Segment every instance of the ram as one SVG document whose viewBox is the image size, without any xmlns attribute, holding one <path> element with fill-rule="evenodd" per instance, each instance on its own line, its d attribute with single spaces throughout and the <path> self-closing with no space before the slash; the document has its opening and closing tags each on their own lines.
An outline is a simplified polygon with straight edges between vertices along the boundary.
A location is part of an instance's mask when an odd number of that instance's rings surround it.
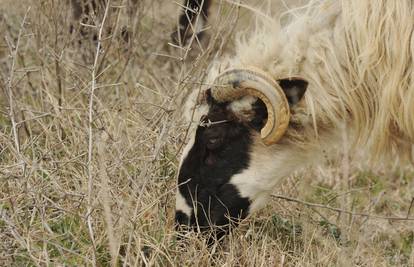
<svg viewBox="0 0 414 267">
<path fill-rule="evenodd" d="M 284 177 L 310 164 L 317 164 L 327 155 L 333 155 L 341 146 L 345 136 L 352 149 L 364 148 L 367 161 L 375 164 L 391 156 L 413 163 L 414 124 L 414 5 L 412 0 L 390 1 L 346 0 L 340 1 L 313 1 L 292 17 L 289 23 L 281 26 L 278 19 L 263 18 L 263 23 L 247 38 L 239 38 L 234 58 L 213 61 L 205 84 L 209 84 L 199 92 L 195 90 L 188 100 L 186 113 L 190 126 L 188 143 L 184 149 L 179 168 L 176 202 L 176 220 L 178 225 L 185 225 L 203 227 L 228 225 L 231 219 L 243 218 L 264 206 L 274 188 Z"/>
</svg>

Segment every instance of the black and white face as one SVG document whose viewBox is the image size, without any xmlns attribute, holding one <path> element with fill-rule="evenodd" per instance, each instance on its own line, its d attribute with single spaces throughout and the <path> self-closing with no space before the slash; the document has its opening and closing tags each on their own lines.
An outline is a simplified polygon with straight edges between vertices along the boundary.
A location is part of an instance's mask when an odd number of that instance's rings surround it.
<svg viewBox="0 0 414 267">
<path fill-rule="evenodd" d="M 230 223 L 244 218 L 250 213 L 263 205 L 269 194 L 275 177 L 274 168 L 266 165 L 272 165 L 274 147 L 264 145 L 260 137 L 260 131 L 266 122 L 267 118 L 267 111 L 263 101 L 253 97 L 248 97 L 232 102 L 217 103 L 207 89 L 206 94 L 207 103 L 199 116 L 199 123 L 190 134 L 190 140 L 184 150 L 180 166 L 178 178 L 178 189 L 176 197 L 176 213 L 175 218 L 178 225 L 185 225 L 202 229 L 212 226 L 226 226 Z M 303 96 L 302 91 L 299 98 Z M 282 171 L 281 175 L 286 175 Z"/>
<path fill-rule="evenodd" d="M 252 110 L 255 114 L 256 119 L 246 123 L 240 120 L 232 111 L 229 103 L 217 103 L 208 95 L 208 112 L 201 117 L 201 123 L 195 131 L 192 141 L 188 145 L 179 170 L 176 215 L 176 223 L 187 225 L 197 225 L 201 227 L 212 225 L 220 226 L 228 224 L 230 219 L 244 218 L 248 214 L 251 202 L 250 198 L 241 195 L 237 185 L 232 183 L 231 178 L 249 168 L 250 160 L 250 152 L 254 137 L 260 129 L 267 114 L 263 103 L 259 99 L 252 106 Z"/>
</svg>

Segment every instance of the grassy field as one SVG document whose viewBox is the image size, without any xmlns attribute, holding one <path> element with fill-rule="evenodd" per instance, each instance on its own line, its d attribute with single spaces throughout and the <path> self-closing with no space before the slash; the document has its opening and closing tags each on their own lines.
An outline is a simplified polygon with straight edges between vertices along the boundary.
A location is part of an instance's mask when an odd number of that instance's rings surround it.
<svg viewBox="0 0 414 267">
<path fill-rule="evenodd" d="M 140 0 L 137 9 L 130 10 L 124 6 L 127 1 L 113 0 L 101 32 L 102 42 L 95 42 L 70 32 L 70 10 L 63 0 L 1 0 L 0 8 L 0 266 L 238 266 L 414 266 L 414 220 L 388 219 L 392 217 L 414 217 L 414 210 L 411 206 L 414 195 L 414 170 L 394 162 L 384 163 L 384 167 L 373 169 L 353 160 L 352 156 L 344 153 L 335 161 L 329 161 L 286 178 L 275 190 L 276 197 L 260 212 L 248 218 L 221 243 L 208 247 L 205 240 L 196 233 L 189 233 L 179 241 L 173 226 L 177 165 L 187 126 L 180 121 L 183 99 L 192 89 L 197 88 L 212 59 L 232 52 L 233 39 L 239 31 L 253 24 L 251 11 L 226 4 L 213 7 L 207 38 L 186 48 L 169 45 L 179 6 L 174 0 Z M 275 2 L 272 7 L 278 15 L 295 1 Z M 99 35 L 100 27 L 87 26 L 90 33 Z M 122 38 L 121 33 L 125 25 L 129 31 L 129 39 Z M 248 1 L 253 5 L 262 1 Z"/>
</svg>

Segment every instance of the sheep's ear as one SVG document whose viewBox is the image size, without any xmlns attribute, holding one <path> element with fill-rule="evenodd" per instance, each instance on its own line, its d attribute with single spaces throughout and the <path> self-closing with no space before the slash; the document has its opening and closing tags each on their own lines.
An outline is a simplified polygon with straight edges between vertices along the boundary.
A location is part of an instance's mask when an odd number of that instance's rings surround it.
<svg viewBox="0 0 414 267">
<path fill-rule="evenodd" d="M 278 80 L 279 85 L 280 85 L 284 92 L 288 100 L 290 106 L 292 106 L 296 104 L 301 100 L 305 93 L 308 86 L 308 82 L 302 79 L 298 78 L 291 78 L 287 79 L 284 79 Z"/>
</svg>

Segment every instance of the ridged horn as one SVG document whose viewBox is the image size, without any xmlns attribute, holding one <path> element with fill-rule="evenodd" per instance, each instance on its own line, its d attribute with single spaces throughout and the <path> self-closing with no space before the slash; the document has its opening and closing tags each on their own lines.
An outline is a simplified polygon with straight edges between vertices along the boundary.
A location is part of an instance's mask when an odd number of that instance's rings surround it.
<svg viewBox="0 0 414 267">
<path fill-rule="evenodd" d="M 211 89 L 212 96 L 216 101 L 221 102 L 232 101 L 240 98 L 244 96 L 249 95 L 257 97 L 263 101 L 267 109 L 268 117 L 266 124 L 261 130 L 261 138 L 266 145 L 270 145 L 276 143 L 284 134 L 288 126 L 290 115 L 288 101 L 280 85 L 268 74 L 258 69 L 248 67 L 250 68 L 240 68 L 227 70 L 219 75 L 214 81 L 214 85 Z"/>
</svg>

